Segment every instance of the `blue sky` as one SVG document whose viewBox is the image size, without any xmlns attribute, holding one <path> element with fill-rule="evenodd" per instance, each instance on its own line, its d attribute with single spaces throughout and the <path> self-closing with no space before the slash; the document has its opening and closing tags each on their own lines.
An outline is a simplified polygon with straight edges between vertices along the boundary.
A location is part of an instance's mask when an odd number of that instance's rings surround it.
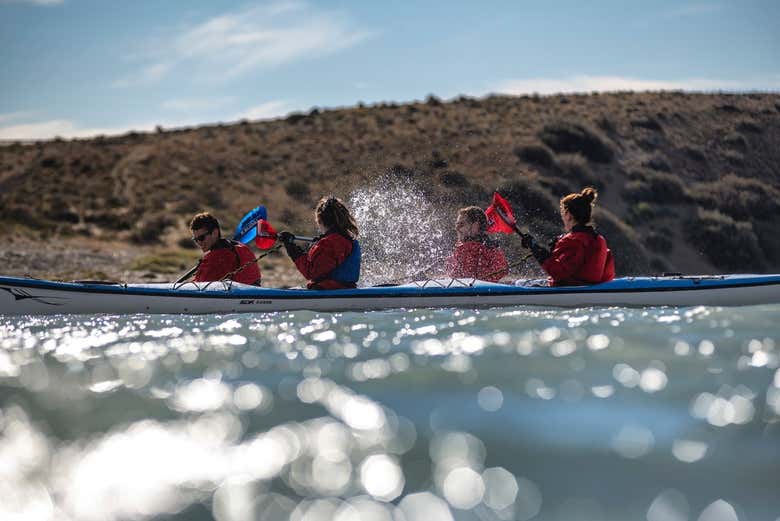
<svg viewBox="0 0 780 521">
<path fill-rule="evenodd" d="M 0 139 L 28 139 L 85 136 L 213 123 L 279 117 L 291 112 L 387 101 L 408 102 L 434 94 L 445 99 L 466 95 L 677 89 L 704 91 L 780 90 L 780 2 L 773 0 L 653 0 L 439 1 L 374 2 L 363 0 L 279 0 L 239 2 L 204 0 L 0 0 Z"/>
</svg>

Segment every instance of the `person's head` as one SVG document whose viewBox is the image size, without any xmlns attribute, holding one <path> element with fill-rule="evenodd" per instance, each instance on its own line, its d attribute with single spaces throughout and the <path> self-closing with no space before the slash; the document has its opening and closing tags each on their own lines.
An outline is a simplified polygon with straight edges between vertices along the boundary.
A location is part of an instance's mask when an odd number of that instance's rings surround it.
<svg viewBox="0 0 780 521">
<path fill-rule="evenodd" d="M 481 208 L 474 206 L 470 206 L 460 209 L 458 212 L 455 225 L 458 241 L 463 241 L 473 237 L 477 237 L 484 234 L 487 228 L 487 218 L 484 212 Z"/>
<path fill-rule="evenodd" d="M 196 214 L 191 221 L 189 226 L 193 239 L 200 248 L 205 252 L 210 250 L 221 237 L 221 232 L 218 220 L 208 212 Z"/>
<path fill-rule="evenodd" d="M 598 195 L 596 190 L 591 187 L 587 187 L 579 193 L 572 193 L 562 198 L 560 202 L 560 212 L 566 231 L 570 231 L 573 226 L 578 225 L 587 225 L 591 223 L 592 214 L 592 210 Z"/>
<path fill-rule="evenodd" d="M 347 235 L 354 239 L 358 237 L 358 227 L 356 222 L 345 205 L 339 198 L 332 196 L 327 196 L 320 199 L 315 208 L 315 220 L 318 226 L 324 231 L 333 230 L 339 233 Z"/>
</svg>

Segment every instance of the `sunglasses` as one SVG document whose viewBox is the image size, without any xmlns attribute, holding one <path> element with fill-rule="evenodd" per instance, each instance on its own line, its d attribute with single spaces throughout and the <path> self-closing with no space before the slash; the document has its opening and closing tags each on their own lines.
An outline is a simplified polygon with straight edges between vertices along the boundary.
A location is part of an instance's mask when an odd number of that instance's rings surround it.
<svg viewBox="0 0 780 521">
<path fill-rule="evenodd" d="M 193 236 L 192 239 L 193 241 L 198 243 L 203 242 L 206 238 L 213 230 L 209 231 L 197 236 Z"/>
</svg>

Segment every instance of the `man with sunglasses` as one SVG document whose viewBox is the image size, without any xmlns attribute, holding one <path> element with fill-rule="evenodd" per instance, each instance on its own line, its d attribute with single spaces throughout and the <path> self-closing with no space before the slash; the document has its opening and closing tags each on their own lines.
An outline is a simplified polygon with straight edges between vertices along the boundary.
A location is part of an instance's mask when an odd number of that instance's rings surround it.
<svg viewBox="0 0 780 521">
<path fill-rule="evenodd" d="M 200 247 L 204 254 L 199 262 L 193 281 L 198 282 L 206 282 L 224 280 L 231 280 L 241 283 L 260 286 L 261 280 L 261 273 L 259 267 L 255 261 L 255 256 L 247 246 L 239 242 L 222 238 L 218 220 L 206 211 L 194 216 L 189 225 L 193 241 Z"/>
</svg>

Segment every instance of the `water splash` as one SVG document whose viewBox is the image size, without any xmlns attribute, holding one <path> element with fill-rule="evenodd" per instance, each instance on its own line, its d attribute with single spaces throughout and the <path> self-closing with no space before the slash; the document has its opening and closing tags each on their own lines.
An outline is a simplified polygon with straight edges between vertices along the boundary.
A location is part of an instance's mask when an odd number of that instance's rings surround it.
<svg viewBox="0 0 780 521">
<path fill-rule="evenodd" d="M 443 272 L 441 268 L 453 245 L 452 223 L 454 219 L 452 212 L 435 204 L 408 181 L 384 176 L 373 184 L 353 193 L 349 202 L 352 212 L 360 227 L 363 257 L 362 266 L 361 285 L 366 286 L 393 282 L 397 283 Z"/>
</svg>

